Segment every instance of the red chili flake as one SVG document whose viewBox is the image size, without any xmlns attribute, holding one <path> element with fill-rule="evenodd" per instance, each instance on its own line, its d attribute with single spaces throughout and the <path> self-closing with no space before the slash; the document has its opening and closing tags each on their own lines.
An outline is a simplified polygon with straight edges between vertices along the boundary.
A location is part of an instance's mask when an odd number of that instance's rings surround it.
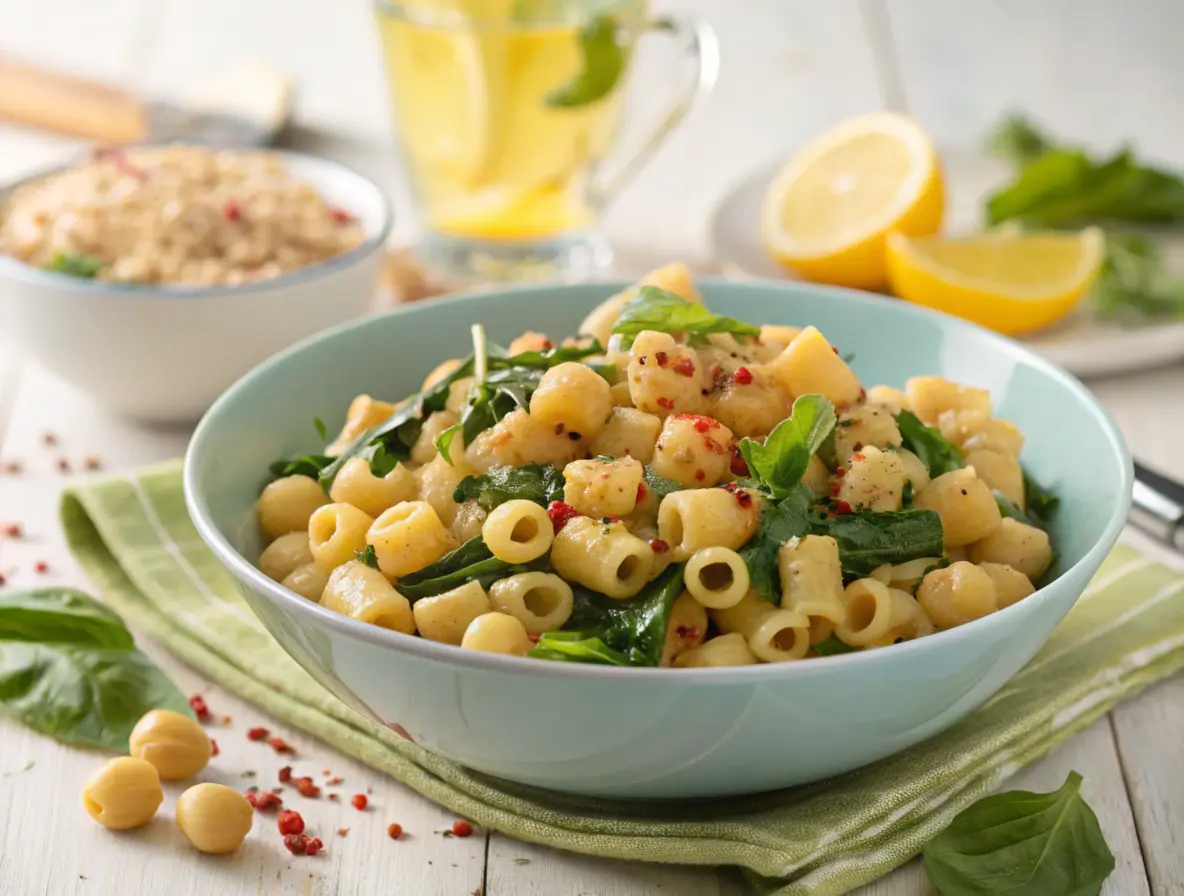
<svg viewBox="0 0 1184 896">
<path fill-rule="evenodd" d="M 647 494 L 647 490 L 644 483 L 639 483 L 637 489 L 635 503 L 639 503 L 644 500 Z"/>
<path fill-rule="evenodd" d="M 335 793 L 329 793 L 327 796 L 328 799 L 335 802 L 339 800 L 339 794 Z"/>
<path fill-rule="evenodd" d="M 739 385 L 747 385 L 752 383 L 753 379 L 753 374 L 744 366 L 738 368 L 733 376 L 733 381 Z"/>
<path fill-rule="evenodd" d="M 541 635 L 536 633 L 528 633 L 527 638 L 534 644 L 538 644 L 541 637 Z"/>
<path fill-rule="evenodd" d="M 387 835 L 392 839 L 399 839 L 403 834 L 403 827 L 397 823 L 390 823 L 387 828 Z"/>
<path fill-rule="evenodd" d="M 211 738 L 210 740 L 211 750 L 211 756 L 214 757 L 220 755 L 220 749 L 215 739 Z"/>
<path fill-rule="evenodd" d="M 277 736 L 273 736 L 268 739 L 268 743 L 277 754 L 281 754 L 294 755 L 296 751 L 293 747 L 288 744 L 283 738 Z"/>
<path fill-rule="evenodd" d="M 552 523 L 554 531 L 557 535 L 562 530 L 567 523 L 580 515 L 576 509 L 563 502 L 557 501 L 553 501 L 548 506 L 547 513 Z"/>
<path fill-rule="evenodd" d="M 839 354 L 839 350 L 836 346 L 832 346 L 832 352 L 837 355 Z"/>
<path fill-rule="evenodd" d="M 695 371 L 695 367 L 693 361 L 687 357 L 683 357 L 676 362 L 672 368 L 675 373 L 687 377 L 692 377 Z"/>
<path fill-rule="evenodd" d="M 454 836 L 464 838 L 470 836 L 473 832 L 472 825 L 465 821 L 459 820 L 454 822 L 451 829 Z"/>
<path fill-rule="evenodd" d="M 19 475 L 23 470 L 23 466 L 19 461 L 13 460 L 9 460 L 4 463 L 3 468 L 4 473 L 12 475 Z"/>
<path fill-rule="evenodd" d="M 668 362 L 668 357 L 667 353 L 662 351 L 655 352 L 655 357 L 659 366 L 664 368 Z"/>
<path fill-rule="evenodd" d="M 284 836 L 283 841 L 285 848 L 294 855 L 305 855 L 307 847 L 305 838 L 298 834 L 292 833 Z"/>
<path fill-rule="evenodd" d="M 49 571 L 49 564 L 45 561 L 37 561 L 33 567 L 35 573 L 40 574 L 47 574 Z"/>
<path fill-rule="evenodd" d="M 253 727 L 247 731 L 247 739 L 254 741 L 261 741 L 268 737 L 269 733 L 268 730 L 262 727 Z"/>
<path fill-rule="evenodd" d="M 345 837 L 349 832 L 350 828 L 346 828 L 339 828 L 336 832 L 337 836 L 341 837 Z"/>
<path fill-rule="evenodd" d="M 286 835 L 298 835 L 304 832 L 305 827 L 305 823 L 300 813 L 292 810 L 281 810 L 277 816 L 277 826 L 280 833 Z"/>
<path fill-rule="evenodd" d="M 325 776 L 329 776 L 332 774 L 331 770 L 327 769 L 323 769 L 321 773 Z"/>
<path fill-rule="evenodd" d="M 285 766 L 280 769 L 278 775 L 278 781 L 285 783 L 291 780 L 292 776 L 292 770 L 291 766 Z"/>
<path fill-rule="evenodd" d="M 840 468 L 836 469 L 834 475 L 838 478 L 843 478 L 846 474 L 846 469 L 842 467 L 838 467 Z"/>
<path fill-rule="evenodd" d="M 220 721 L 222 725 L 230 725 L 232 721 L 232 717 L 229 715 L 224 715 L 220 717 Z"/>
<path fill-rule="evenodd" d="M 11 523 L 4 526 L 1 533 L 8 538 L 17 539 L 21 538 L 23 535 L 23 527 L 18 523 Z"/>
<path fill-rule="evenodd" d="M 856 443 L 856 453 L 852 454 L 851 459 L 853 462 L 857 462 L 864 461 L 867 457 L 858 450 L 862 447 L 859 443 Z"/>
<path fill-rule="evenodd" d="M 700 633 L 696 627 L 683 625 L 679 625 L 676 629 L 677 638 L 685 642 L 698 640 Z"/>
<path fill-rule="evenodd" d="M 669 549 L 669 545 L 665 540 L 658 538 L 654 538 L 649 541 L 649 545 L 654 553 L 659 554 L 666 553 Z"/>
<path fill-rule="evenodd" d="M 93 456 L 89 456 L 84 459 L 84 468 L 89 471 L 95 471 L 100 469 L 101 465 L 99 458 Z"/>
<path fill-rule="evenodd" d="M 554 342 L 549 339 L 545 339 L 541 344 L 542 350 L 550 350 L 554 348 Z"/>
<path fill-rule="evenodd" d="M 680 420 L 684 420 L 692 422 L 697 432 L 704 433 L 710 430 L 721 426 L 720 422 L 714 418 L 708 416 L 691 414 L 678 414 L 673 416 L 673 419 Z"/>
<path fill-rule="evenodd" d="M 701 469 L 697 469 L 694 474 L 697 481 L 701 481 L 705 480 L 706 476 L 705 471 Z"/>
<path fill-rule="evenodd" d="M 244 793 L 244 797 L 252 807 L 257 807 L 257 793 L 255 789 L 251 788 Z"/>
<path fill-rule="evenodd" d="M 282 799 L 274 793 L 268 792 L 258 793 L 253 803 L 257 811 L 269 811 L 277 809 L 282 805 Z"/>
<path fill-rule="evenodd" d="M 358 793 L 352 796 L 351 802 L 354 808 L 360 811 L 366 810 L 368 800 L 367 795 L 360 793 Z"/>
<path fill-rule="evenodd" d="M 344 778 L 339 776 L 335 776 L 326 781 L 326 784 L 334 786 L 343 783 Z"/>
<path fill-rule="evenodd" d="M 350 222 L 353 220 L 353 216 L 348 212 L 338 207 L 335 207 L 330 210 L 330 214 L 334 222 L 338 224 L 345 224 Z"/>
<path fill-rule="evenodd" d="M 65 473 L 69 473 L 71 469 L 68 461 L 64 458 L 59 458 L 56 462 L 56 467 L 59 472 Z"/>
<path fill-rule="evenodd" d="M 189 704 L 199 721 L 204 723 L 210 721 L 211 715 L 207 705 L 202 696 L 195 694 L 189 698 Z"/>
<path fill-rule="evenodd" d="M 223 208 L 223 214 L 226 219 L 233 222 L 241 220 L 242 216 L 242 210 L 240 205 L 236 202 L 232 200 L 226 203 Z"/>
<path fill-rule="evenodd" d="M 6 580 L 5 576 L 1 573 L 0 574 L 0 586 L 4 586 L 6 584 Z"/>
<path fill-rule="evenodd" d="M 323 848 L 323 843 L 320 838 L 315 837 L 310 839 L 306 838 L 305 849 L 305 854 L 309 856 L 313 856 L 319 853 Z"/>
<path fill-rule="evenodd" d="M 862 402 L 866 401 L 867 395 L 866 390 L 861 387 L 858 398 L 858 402 Z"/>
<path fill-rule="evenodd" d="M 841 487 L 840 483 L 836 482 L 831 484 L 830 489 L 830 493 L 832 496 L 836 496 L 839 494 Z"/>
<path fill-rule="evenodd" d="M 839 500 L 835 504 L 835 513 L 839 515 L 854 513 L 852 506 L 846 501 Z"/>
<path fill-rule="evenodd" d="M 564 433 L 565 427 L 565 423 L 559 423 L 555 425 L 554 431 L 556 435 L 560 435 Z"/>
<path fill-rule="evenodd" d="M 718 455 L 722 455 L 726 452 L 724 446 L 720 443 L 709 437 L 705 438 L 705 447 L 710 451 Z"/>
<path fill-rule="evenodd" d="M 659 406 L 667 410 L 672 410 L 675 406 L 673 401 L 670 399 L 665 397 L 661 397 L 656 400 L 656 402 Z"/>
<path fill-rule="evenodd" d="M 295 787 L 302 796 L 310 798 L 314 798 L 318 796 L 321 788 L 313 783 L 311 777 L 302 777 L 295 780 Z"/>
<path fill-rule="evenodd" d="M 732 456 L 730 464 L 730 470 L 732 474 L 738 477 L 747 477 L 750 473 L 748 466 L 737 446 L 732 446 Z"/>
<path fill-rule="evenodd" d="M 737 489 L 734 494 L 737 502 L 742 508 L 749 508 L 752 504 L 752 497 L 750 493 L 741 489 Z"/>
<path fill-rule="evenodd" d="M 58 437 L 53 433 L 48 431 L 43 434 L 42 440 L 44 445 L 48 447 L 52 447 L 58 444 Z"/>
</svg>

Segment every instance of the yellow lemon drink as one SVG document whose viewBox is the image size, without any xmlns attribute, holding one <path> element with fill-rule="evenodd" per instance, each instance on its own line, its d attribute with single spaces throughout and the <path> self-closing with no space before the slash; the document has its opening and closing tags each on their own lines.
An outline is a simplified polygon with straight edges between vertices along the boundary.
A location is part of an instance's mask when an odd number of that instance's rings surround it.
<svg viewBox="0 0 1184 896">
<path fill-rule="evenodd" d="M 573 246 L 586 253 L 599 208 L 594 181 L 598 163 L 611 149 L 620 123 L 628 63 L 637 35 L 647 27 L 645 0 L 403 0 L 378 3 L 377 20 L 398 134 L 428 232 L 424 249 L 453 257 L 435 260 L 470 268 L 460 274 L 499 276 L 492 264 L 532 258 L 563 267 Z M 487 270 L 475 270 L 484 255 Z"/>
</svg>

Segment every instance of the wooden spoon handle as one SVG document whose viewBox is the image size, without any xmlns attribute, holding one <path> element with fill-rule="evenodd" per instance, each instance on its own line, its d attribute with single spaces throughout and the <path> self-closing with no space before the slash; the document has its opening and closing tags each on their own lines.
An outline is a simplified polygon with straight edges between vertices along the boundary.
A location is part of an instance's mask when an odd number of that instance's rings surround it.
<svg viewBox="0 0 1184 896">
<path fill-rule="evenodd" d="M 103 142 L 125 142 L 145 139 L 147 135 L 147 117 L 143 105 L 130 93 L 107 85 L 0 60 L 0 118 L 21 124 Z"/>
</svg>

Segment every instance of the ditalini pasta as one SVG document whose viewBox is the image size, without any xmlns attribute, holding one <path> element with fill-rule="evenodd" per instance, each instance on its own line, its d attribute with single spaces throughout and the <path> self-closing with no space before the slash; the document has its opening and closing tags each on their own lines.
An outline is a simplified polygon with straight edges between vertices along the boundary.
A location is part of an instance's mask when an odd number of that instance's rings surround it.
<svg viewBox="0 0 1184 896">
<path fill-rule="evenodd" d="M 341 414 L 341 429 L 320 452 L 276 461 L 258 500 L 258 520 L 267 545 L 258 558 L 259 570 L 296 594 L 356 621 L 466 649 L 547 660 L 613 665 L 706 668 L 787 662 L 888 647 L 973 621 L 1029 597 L 1056 562 L 1048 527 L 1056 502 L 1021 466 L 1022 432 L 994 415 L 989 391 L 926 374 L 899 385 L 863 386 L 851 362 L 815 328 L 750 324 L 710 312 L 682 264 L 663 267 L 591 312 L 576 335 L 558 342 L 531 330 L 498 348 L 475 326 L 470 356 L 442 360 L 411 397 L 358 395 Z"/>
</svg>

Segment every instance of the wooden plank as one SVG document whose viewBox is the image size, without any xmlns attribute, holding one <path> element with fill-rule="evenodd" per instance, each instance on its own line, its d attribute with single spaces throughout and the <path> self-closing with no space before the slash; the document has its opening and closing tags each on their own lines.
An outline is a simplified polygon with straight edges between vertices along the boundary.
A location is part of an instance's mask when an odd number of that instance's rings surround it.
<svg viewBox="0 0 1184 896">
<path fill-rule="evenodd" d="M 68 748 L 7 721 L 0 722 L 0 856 L 0 894 L 71 894 L 168 892 L 177 896 L 230 896 L 298 892 L 306 896 L 368 896 L 380 880 L 385 893 L 401 896 L 472 893 L 482 885 L 485 845 L 481 833 L 469 839 L 446 838 L 433 832 L 449 828 L 455 817 L 384 776 L 343 757 L 319 741 L 294 732 L 211 685 L 154 646 L 141 642 L 185 693 L 202 692 L 215 715 L 229 714 L 233 722 L 210 728 L 222 751 L 200 779 L 218 781 L 240 788 L 278 786 L 277 770 L 286 763 L 323 784 L 326 770 L 343 777 L 338 801 L 302 799 L 289 788 L 281 795 L 326 842 L 327 854 L 314 859 L 293 857 L 284 850 L 272 815 L 258 815 L 247 845 L 232 856 L 214 861 L 190 848 L 171 821 L 179 786 L 169 785 L 158 818 L 143 830 L 115 837 L 90 820 L 78 805 L 81 786 L 103 757 Z M 85 396 L 32 364 L 23 374 L 0 456 L 23 461 L 23 475 L 0 477 L 0 518 L 22 522 L 28 536 L 20 541 L 0 540 L 0 564 L 13 587 L 88 584 L 68 556 L 57 522 L 57 493 L 67 478 L 54 468 L 58 457 L 66 458 L 75 470 L 92 454 L 109 470 L 123 469 L 180 454 L 187 442 L 187 431 L 147 429 L 108 417 Z M 247 740 L 245 730 L 257 724 L 277 731 L 299 750 L 294 760 L 276 755 L 266 745 Z M 370 807 L 360 813 L 348 803 L 353 793 L 370 791 Z M 408 834 L 396 843 L 384 833 L 389 822 L 401 823 Z M 39 559 L 49 562 L 50 573 L 38 576 L 32 568 Z M 45 446 L 45 433 L 53 433 L 57 445 Z M 345 838 L 334 833 L 342 826 L 351 829 Z"/>
</svg>

